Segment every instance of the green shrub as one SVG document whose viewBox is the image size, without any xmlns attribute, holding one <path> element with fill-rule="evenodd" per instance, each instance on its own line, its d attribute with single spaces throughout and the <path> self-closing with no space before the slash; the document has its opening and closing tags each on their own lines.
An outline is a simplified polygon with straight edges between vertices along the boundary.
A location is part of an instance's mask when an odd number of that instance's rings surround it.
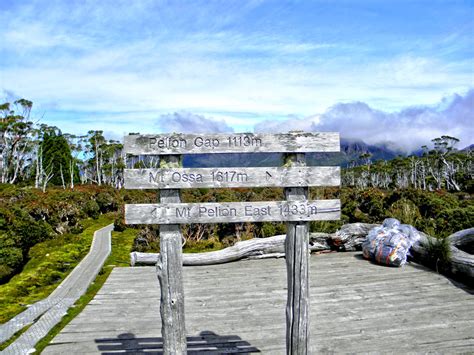
<svg viewBox="0 0 474 355">
<path fill-rule="evenodd" d="M 449 264 L 451 256 L 450 244 L 447 238 L 437 238 L 434 240 L 428 240 L 427 244 L 425 244 L 425 248 L 427 249 L 429 257 L 429 261 L 428 262 L 429 266 L 435 269 L 439 272 L 444 271 Z"/>
<path fill-rule="evenodd" d="M 4 247 L 0 248 L 0 264 L 5 265 L 14 269 L 20 268 L 23 262 L 23 253 L 21 249 L 16 247 Z"/>
<path fill-rule="evenodd" d="M 261 228 L 260 227 L 261 237 L 270 237 L 276 235 L 276 232 L 275 223 L 267 222 L 263 222 Z"/>
<path fill-rule="evenodd" d="M 106 213 L 110 212 L 118 210 L 117 209 L 118 204 L 117 201 L 117 196 L 114 196 L 113 192 L 105 191 L 101 191 L 95 196 L 95 200 L 97 203 L 99 207 L 100 212 L 102 213 Z"/>
<path fill-rule="evenodd" d="M 340 221 L 311 221 L 310 224 L 310 232 L 327 233 L 333 233 L 337 231 L 345 222 L 346 217 L 342 216 Z"/>
<path fill-rule="evenodd" d="M 13 221 L 12 232 L 18 234 L 16 235 L 22 236 L 20 246 L 26 253 L 29 248 L 37 243 L 44 241 L 50 238 L 53 233 L 50 226 L 46 222 L 42 221 L 36 221 L 32 218 L 28 216 L 28 218 L 26 219 L 19 218 Z"/>
<path fill-rule="evenodd" d="M 81 222 L 77 222 L 70 230 L 71 233 L 75 234 L 79 234 L 83 232 L 84 231 L 84 227 L 82 223 Z"/>
<path fill-rule="evenodd" d="M 150 225 L 146 225 L 143 229 L 139 230 L 135 238 L 133 246 L 133 251 L 144 252 L 155 252 L 159 251 L 159 234 L 157 226 Z"/>
<path fill-rule="evenodd" d="M 460 230 L 470 228 L 473 226 L 474 218 L 474 205 L 470 205 L 465 208 L 450 208 L 442 210 L 438 215 L 437 223 L 439 231 L 441 236 L 448 236 L 454 232 Z"/>
<path fill-rule="evenodd" d="M 286 232 L 286 223 L 276 222 L 263 222 L 260 227 L 260 236 L 263 237 L 269 237 L 281 234 L 285 234 Z"/>
<path fill-rule="evenodd" d="M 217 237 L 212 237 L 210 238 L 205 240 L 197 241 L 191 241 L 193 240 L 187 241 L 187 242 L 184 247 L 184 252 L 193 253 L 211 251 L 215 250 L 219 250 L 223 248 L 223 244 L 221 243 Z"/>
<path fill-rule="evenodd" d="M 88 200 L 84 207 L 84 211 L 86 214 L 88 216 L 94 219 L 96 219 L 99 217 L 100 213 L 100 208 L 98 204 L 95 200 Z"/>
<path fill-rule="evenodd" d="M 418 208 L 412 201 L 405 198 L 402 198 L 391 205 L 391 206 L 388 212 L 388 216 L 395 218 L 399 220 L 403 223 L 412 225 L 416 225 L 417 221 L 422 217 Z"/>
<path fill-rule="evenodd" d="M 114 223 L 114 231 L 120 232 L 124 231 L 127 227 L 126 223 L 125 225 L 124 217 L 123 216 L 119 216 L 115 218 Z"/>
<path fill-rule="evenodd" d="M 3 283 L 10 279 L 14 274 L 15 270 L 7 265 L 0 262 L 0 283 Z"/>
<path fill-rule="evenodd" d="M 359 192 L 360 196 L 360 202 L 358 207 L 360 210 L 366 217 L 368 223 L 375 221 L 380 221 L 384 219 L 386 215 L 386 210 L 384 205 L 384 201 L 386 197 L 386 195 L 383 191 L 378 189 L 370 188 Z"/>
</svg>

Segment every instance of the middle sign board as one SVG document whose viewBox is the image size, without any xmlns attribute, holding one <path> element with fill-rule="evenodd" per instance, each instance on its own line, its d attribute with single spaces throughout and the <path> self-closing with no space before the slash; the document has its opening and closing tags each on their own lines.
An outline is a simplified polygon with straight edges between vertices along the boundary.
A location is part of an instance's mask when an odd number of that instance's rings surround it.
<svg viewBox="0 0 474 355">
<path fill-rule="evenodd" d="M 288 187 L 311 186 L 340 186 L 340 167 L 271 167 L 269 168 L 199 168 L 165 169 L 126 169 L 124 173 L 125 179 L 125 188 L 130 189 L 170 189 L 220 187 Z"/>
</svg>

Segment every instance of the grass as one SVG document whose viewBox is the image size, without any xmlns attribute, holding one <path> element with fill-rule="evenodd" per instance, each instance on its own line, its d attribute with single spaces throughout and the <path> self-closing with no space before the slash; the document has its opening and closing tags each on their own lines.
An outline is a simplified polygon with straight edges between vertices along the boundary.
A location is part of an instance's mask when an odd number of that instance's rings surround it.
<svg viewBox="0 0 474 355">
<path fill-rule="evenodd" d="M 183 253 L 198 253 L 203 252 L 216 251 L 224 248 L 223 244 L 219 241 L 219 239 L 215 237 L 211 237 L 211 238 L 205 240 L 197 241 L 188 240 L 184 246 L 183 249 Z"/>
<path fill-rule="evenodd" d="M 81 234 L 66 234 L 37 244 L 30 249 L 29 255 L 30 259 L 21 272 L 13 277 L 9 282 L 0 286 L 0 323 L 4 323 L 27 308 L 27 305 L 37 302 L 47 297 L 80 261 L 89 251 L 94 232 L 99 229 L 111 223 L 113 219 L 110 215 L 102 215 L 96 220 L 90 219 L 83 221 L 85 228 Z"/>
<path fill-rule="evenodd" d="M 57 325 L 49 332 L 47 336 L 37 343 L 35 347 L 36 351 L 35 354 L 39 354 L 60 331 L 73 319 L 78 315 L 93 298 L 105 282 L 115 266 L 129 266 L 130 262 L 129 254 L 131 250 L 136 233 L 136 229 L 126 229 L 122 232 L 112 232 L 112 250 L 103 267 L 84 295 L 76 302 L 74 306 L 69 309 L 67 313 Z"/>
<path fill-rule="evenodd" d="M 424 245 L 427 249 L 430 258 L 429 265 L 439 273 L 445 271 L 445 269 L 450 262 L 451 256 L 451 251 L 449 242 L 447 238 L 437 238 L 433 240 L 428 239 L 428 243 Z"/>
</svg>

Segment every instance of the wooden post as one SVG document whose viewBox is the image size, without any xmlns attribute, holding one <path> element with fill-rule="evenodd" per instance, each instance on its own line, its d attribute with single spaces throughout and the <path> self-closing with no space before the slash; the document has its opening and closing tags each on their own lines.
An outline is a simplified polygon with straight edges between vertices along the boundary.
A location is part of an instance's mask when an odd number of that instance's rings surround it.
<svg viewBox="0 0 474 355">
<path fill-rule="evenodd" d="M 186 354 L 187 350 L 185 323 L 184 300 L 184 293 L 182 269 L 182 237 L 180 225 L 160 225 L 160 256 L 156 265 L 158 278 L 160 283 L 161 295 L 161 302 L 160 309 L 162 324 L 163 350 L 164 354 Z M 160 203 L 180 203 L 180 192 L 176 189 L 170 189 L 168 190 L 160 190 Z M 170 167 L 179 167 L 181 159 L 179 155 L 161 156 L 160 165 Z"/>
<path fill-rule="evenodd" d="M 309 346 L 309 235 L 309 222 L 287 222 L 287 234 L 285 244 L 285 250 L 287 270 L 288 293 L 286 311 L 286 344 L 287 354 L 308 354 Z M 308 187 L 291 187 L 285 189 L 285 196 L 287 200 L 306 200 L 308 196 Z M 287 161 L 287 165 L 296 166 L 305 166 L 305 154 L 288 154 L 286 157 Z"/>
</svg>

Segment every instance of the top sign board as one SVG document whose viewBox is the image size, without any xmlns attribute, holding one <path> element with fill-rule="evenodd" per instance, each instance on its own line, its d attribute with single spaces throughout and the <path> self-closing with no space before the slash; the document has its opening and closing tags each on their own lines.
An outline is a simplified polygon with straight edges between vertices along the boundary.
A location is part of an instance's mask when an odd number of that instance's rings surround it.
<svg viewBox="0 0 474 355">
<path fill-rule="evenodd" d="M 130 135 L 124 137 L 124 151 L 129 154 L 138 155 L 168 155 L 222 153 L 281 153 L 326 152 L 340 152 L 340 146 L 339 133 L 329 132 L 298 132 L 283 134 L 255 134 L 251 133 L 229 134 L 175 134 L 143 135 Z"/>
</svg>

